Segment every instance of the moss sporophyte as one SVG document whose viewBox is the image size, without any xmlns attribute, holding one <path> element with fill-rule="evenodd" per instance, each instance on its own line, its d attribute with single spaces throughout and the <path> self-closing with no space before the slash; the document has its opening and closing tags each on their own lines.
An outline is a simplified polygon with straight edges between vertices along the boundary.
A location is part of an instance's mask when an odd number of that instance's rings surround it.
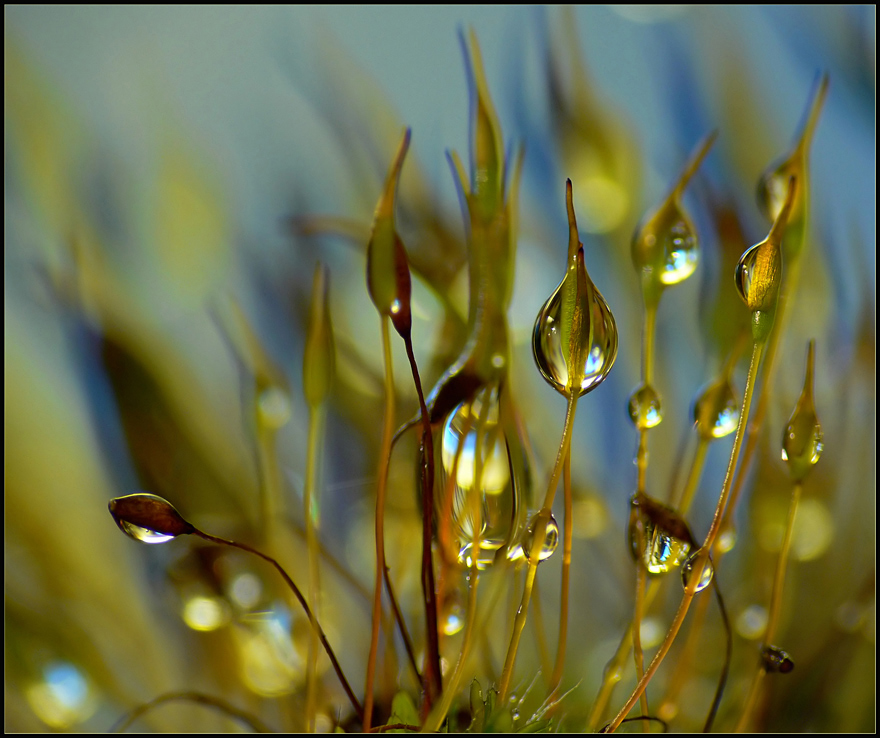
<svg viewBox="0 0 880 738">
<path fill-rule="evenodd" d="M 321 586 L 332 560 L 322 545 L 320 459 L 335 452 L 324 436 L 328 407 L 334 403 L 338 343 L 335 337 L 330 269 L 315 266 L 304 347 L 302 390 L 309 413 L 302 514 L 306 558 L 295 566 L 261 550 L 277 551 L 280 500 L 274 430 L 288 421 L 290 405 L 276 424 L 268 392 L 285 399 L 288 393 L 236 302 L 222 322 L 230 343 L 253 371 L 259 393 L 256 430 L 264 487 L 261 505 L 265 535 L 257 547 L 205 533 L 156 494 L 138 493 L 110 500 L 109 510 L 122 532 L 143 543 L 165 543 L 186 536 L 255 556 L 274 567 L 305 616 L 308 648 L 301 680 L 289 698 L 296 714 L 289 725 L 310 732 L 331 727 L 370 732 L 616 730 L 626 721 L 676 729 L 690 674 L 706 679 L 695 652 L 698 637 L 725 641 L 714 664 L 714 698 L 700 709 L 707 730 L 717 717 L 726 727 L 759 728 L 768 676 L 791 673 L 797 654 L 784 651 L 784 578 L 803 484 L 824 447 L 814 394 L 816 345 L 810 341 L 803 391 L 784 433 L 781 452 L 793 489 L 760 646 L 749 661 L 738 658 L 718 576 L 722 561 L 734 546 L 733 515 L 750 467 L 786 324 L 785 300 L 791 299 L 807 226 L 808 154 L 829 84 L 823 76 L 793 152 L 760 179 L 760 203 L 772 221 L 767 237 L 744 252 L 731 275 L 743 303 L 726 307 L 748 313 L 741 335 L 715 357 L 716 371 L 697 389 L 692 412 L 695 448 L 687 471 L 664 498 L 650 474 L 648 434 L 682 409 L 662 404 L 663 373 L 656 369 L 664 347 L 665 293 L 698 272 L 703 237 L 683 201 L 685 190 L 705 187 L 699 168 L 725 134 L 725 122 L 695 145 L 664 199 L 647 213 L 632 235 L 629 257 L 638 277 L 627 298 L 641 315 L 641 365 L 626 408 L 634 431 L 635 458 L 618 459 L 621 475 L 634 463 L 628 522 L 633 608 L 619 645 L 602 673 L 584 673 L 598 664 L 574 656 L 580 638 L 580 614 L 570 606 L 572 577 L 588 577 L 595 568 L 577 560 L 573 544 L 580 467 L 571 462 L 591 450 L 574 438 L 576 410 L 608 380 L 622 344 L 633 349 L 587 268 L 600 256 L 597 238 L 581 238 L 574 198 L 600 198 L 618 190 L 634 201 L 626 181 L 615 182 L 612 143 L 599 135 L 601 115 L 575 125 L 590 108 L 564 108 L 563 81 L 554 68 L 555 114 L 568 151 L 580 140 L 608 148 L 602 188 L 593 169 L 580 194 L 576 167 L 556 198 L 568 222 L 567 247 L 552 246 L 562 279 L 538 311 L 530 337 L 536 372 L 566 401 L 555 459 L 538 462 L 520 406 L 517 341 L 508 321 L 515 286 L 518 192 L 524 149 L 506 149 L 475 35 L 462 42 L 472 94 L 469 169 L 455 152 L 448 156 L 464 215 L 468 309 L 452 308 L 451 281 L 421 253 L 412 263 L 416 279 L 444 303 L 444 320 L 455 339 L 429 393 L 424 392 L 413 340 L 416 310 L 408 250 L 397 220 L 409 150 L 418 132 L 404 127 L 387 167 L 366 246 L 365 289 L 378 315 L 384 375 L 376 378 L 383 420 L 376 422 L 375 496 L 371 501 L 371 581 L 358 581 L 370 615 L 367 642 L 320 624 L 333 606 Z M 714 513 L 709 525 L 689 521 L 709 450 L 733 434 L 724 481 L 710 494 Z M 414 497 L 418 532 L 406 538 L 417 576 L 405 581 L 389 563 L 400 542 L 385 526 L 402 493 Z M 663 700 L 648 694 L 696 598 L 699 604 L 679 660 L 670 668 Z M 414 391 L 403 392 L 394 375 L 391 327 L 403 339 Z M 604 221 L 587 206 L 590 234 L 615 231 L 627 208 L 617 200 Z M 412 452 L 417 473 L 409 490 L 395 473 L 394 456 Z M 753 675 L 750 693 L 723 694 L 729 671 Z M 560 587 L 555 625 L 546 618 L 539 589 Z M 220 699 L 175 692 L 174 699 L 198 701 L 233 716 L 237 709 Z M 744 347 L 753 347 L 741 400 L 733 381 Z M 583 681 L 597 694 L 587 709 L 567 694 Z M 680 603 L 667 623 L 659 596 L 663 588 Z M 627 696 L 614 695 L 629 662 L 636 672 Z M 710 592 L 722 613 L 718 636 L 708 622 Z M 543 574 L 562 544 L 558 578 Z M 321 669 L 326 655 L 341 693 Z M 407 213 L 406 233 L 423 227 Z M 162 696 L 137 712 L 141 715 L 164 701 Z M 646 667 L 645 649 L 659 646 Z"/>
</svg>

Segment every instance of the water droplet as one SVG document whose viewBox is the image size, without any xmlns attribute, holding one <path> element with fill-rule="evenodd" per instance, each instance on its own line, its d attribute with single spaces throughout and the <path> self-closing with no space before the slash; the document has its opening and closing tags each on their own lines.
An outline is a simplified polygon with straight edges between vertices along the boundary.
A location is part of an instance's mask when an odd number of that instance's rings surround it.
<svg viewBox="0 0 880 738">
<path fill-rule="evenodd" d="M 574 209 L 571 179 L 566 183 L 566 202 L 569 226 L 569 238 L 566 273 L 562 281 L 540 310 L 535 323 L 532 346 L 536 364 L 547 382 L 565 396 L 575 391 L 582 395 L 596 388 L 609 373 L 616 359 L 618 340 L 617 328 L 610 309 L 590 278 L 585 266 L 583 244 L 580 243 Z"/>
<path fill-rule="evenodd" d="M 658 426 L 662 420 L 663 414 L 660 397 L 654 388 L 650 385 L 642 385 L 632 393 L 629 399 L 628 406 L 629 417 L 634 426 L 639 430 L 645 430 Z"/>
<path fill-rule="evenodd" d="M 641 278 L 646 304 L 656 303 L 664 287 L 680 283 L 693 274 L 697 266 L 699 258 L 699 246 L 694 227 L 679 201 L 681 194 L 707 153 L 718 134 L 713 132 L 704 138 L 697 146 L 679 176 L 674 187 L 661 205 L 642 221 L 633 238 L 631 252 L 634 266 Z"/>
<path fill-rule="evenodd" d="M 803 390 L 794 411 L 784 432 L 781 455 L 783 460 L 787 462 L 792 479 L 797 482 L 802 481 L 815 463 L 819 460 L 823 447 L 823 433 L 816 414 L 813 396 L 813 378 L 815 350 L 813 341 L 809 343 L 806 374 Z"/>
<path fill-rule="evenodd" d="M 748 249 L 739 260 L 735 273 L 735 283 L 741 297 L 751 311 L 775 309 L 776 300 L 781 282 L 782 256 L 779 247 L 768 240 L 764 240 Z"/>
<path fill-rule="evenodd" d="M 633 243 L 633 258 L 637 271 L 642 275 L 643 279 L 656 280 L 667 286 L 677 284 L 688 278 L 696 269 L 699 258 L 699 248 L 694 229 L 687 216 L 674 201 L 667 201 L 647 219 L 637 233 Z"/>
<path fill-rule="evenodd" d="M 155 544 L 166 542 L 179 535 L 191 533 L 194 529 L 192 525 L 185 521 L 171 504 L 159 496 L 145 493 L 138 493 L 111 500 L 108 506 L 111 514 L 120 529 L 133 539 L 146 543 Z"/>
<path fill-rule="evenodd" d="M 518 507 L 518 491 L 512 475 L 507 441 L 500 422 L 499 387 L 493 386 L 483 390 L 472 400 L 459 404 L 444 423 L 440 441 L 441 472 L 439 481 L 441 493 L 436 496 L 438 521 L 449 508 L 443 500 L 449 479 L 454 478 L 451 510 L 453 534 L 459 545 L 458 560 L 470 568 L 475 558 L 477 568 L 484 569 L 492 563 L 496 551 L 507 543 L 512 533 Z M 475 537 L 478 551 L 473 553 Z"/>
<path fill-rule="evenodd" d="M 569 378 L 569 373 L 566 358 L 568 347 L 563 346 L 562 332 L 560 322 L 562 318 L 562 293 L 566 277 L 543 306 L 536 321 L 533 337 L 533 351 L 536 363 L 542 375 L 560 393 L 565 394 Z M 593 342 L 585 353 L 585 362 L 583 370 L 583 379 L 580 385 L 580 394 L 584 394 L 594 389 L 606 378 L 616 359 L 618 343 L 617 327 L 610 309 L 598 290 L 593 287 L 592 293 L 593 297 L 590 313 L 593 332 Z"/>
<path fill-rule="evenodd" d="M 696 563 L 696 559 L 699 555 L 700 551 L 698 550 L 689 555 L 682 565 L 681 571 L 683 587 L 687 588 L 690 579 Z M 712 563 L 707 559 L 700 575 L 695 591 L 699 592 L 707 588 L 713 579 L 714 571 Z"/>
<path fill-rule="evenodd" d="M 271 385 L 259 392 L 258 399 L 258 409 L 259 419 L 262 424 L 271 429 L 279 429 L 287 423 L 291 414 L 291 407 L 289 398 L 286 392 L 277 386 Z"/>
<path fill-rule="evenodd" d="M 632 555 L 637 560 L 641 560 L 649 574 L 654 575 L 664 574 L 680 564 L 686 557 L 691 548 L 692 537 L 683 519 L 672 509 L 640 493 L 631 499 L 631 512 L 629 526 L 629 536 Z"/>
<path fill-rule="evenodd" d="M 794 663 L 788 654 L 780 648 L 770 645 L 766 645 L 761 648 L 761 660 L 765 670 L 769 673 L 780 673 L 784 674 L 789 673 L 794 669 Z"/>
<path fill-rule="evenodd" d="M 739 418 L 739 407 L 733 386 L 728 378 L 725 377 L 707 385 L 699 394 L 694 405 L 694 420 L 699 435 L 706 440 L 718 439 L 728 435 L 736 430 Z"/>
<path fill-rule="evenodd" d="M 541 533 L 536 529 L 542 518 L 540 512 L 532 517 L 522 537 L 522 548 L 524 556 L 532 563 L 542 562 L 552 556 L 558 546 L 559 540 L 559 531 L 557 522 L 551 513 L 545 525 L 542 544 L 540 549 L 537 553 L 537 561 L 534 560 L 533 553 L 536 549 L 537 539 L 541 539 Z"/>
</svg>

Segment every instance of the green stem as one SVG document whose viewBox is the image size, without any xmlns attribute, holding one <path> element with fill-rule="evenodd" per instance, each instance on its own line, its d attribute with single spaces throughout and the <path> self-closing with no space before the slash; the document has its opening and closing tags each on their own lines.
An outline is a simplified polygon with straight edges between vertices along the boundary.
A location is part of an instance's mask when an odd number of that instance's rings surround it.
<svg viewBox="0 0 880 738">
<path fill-rule="evenodd" d="M 317 537 L 318 513 L 316 482 L 319 459 L 319 443 L 325 415 L 323 405 L 318 407 L 310 408 L 307 447 L 306 473 L 304 491 L 304 515 L 308 556 L 309 582 L 309 598 L 313 605 L 312 625 L 307 658 L 307 677 L 306 720 L 307 732 L 314 732 L 317 700 L 317 659 L 318 641 L 315 617 L 320 609 L 319 596 L 320 591 L 319 574 L 319 550 Z"/>
<path fill-rule="evenodd" d="M 277 560 L 247 545 L 230 540 L 208 534 L 198 529 L 194 529 L 191 534 L 213 543 L 234 547 L 255 555 L 271 564 L 282 577 L 297 599 L 317 631 L 320 640 L 328 656 L 340 682 L 358 716 L 363 716 L 363 708 L 353 692 L 329 643 L 323 630 L 311 610 L 306 600 L 297 586 Z"/>
<path fill-rule="evenodd" d="M 535 525 L 535 535 L 538 546 L 543 544 L 547 524 L 550 518 L 553 501 L 565 458 L 569 452 L 577 403 L 579 395 L 577 391 L 572 391 L 568 396 L 568 400 L 561 443 L 545 497 L 544 504 Z M 539 559 L 535 555 L 534 562 L 529 561 L 526 581 L 520 606 L 515 617 L 514 626 L 499 686 L 499 703 L 503 703 L 507 696 L 520 639 L 526 622 L 528 609 Z"/>
<path fill-rule="evenodd" d="M 381 595 L 383 576 L 385 569 L 384 520 L 385 501 L 390 460 L 391 440 L 394 429 L 395 402 L 392 358 L 388 322 L 388 316 L 381 316 L 381 330 L 385 371 L 385 405 L 382 440 L 379 455 L 375 524 L 376 570 L 375 574 L 371 638 L 366 675 L 365 698 L 363 714 L 363 731 L 368 732 L 371 727 L 373 704 L 373 689 L 375 674 L 381 616 Z"/>
</svg>

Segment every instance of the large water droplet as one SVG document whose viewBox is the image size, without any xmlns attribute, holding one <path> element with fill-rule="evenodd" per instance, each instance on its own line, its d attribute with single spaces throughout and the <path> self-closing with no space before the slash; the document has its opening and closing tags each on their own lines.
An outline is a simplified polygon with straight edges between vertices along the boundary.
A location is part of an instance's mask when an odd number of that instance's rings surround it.
<svg viewBox="0 0 880 738">
<path fill-rule="evenodd" d="M 544 527 L 543 542 L 538 546 L 541 535 L 537 528 L 541 517 L 540 512 L 532 517 L 523 535 L 521 543 L 524 556 L 532 563 L 538 563 L 547 559 L 555 552 L 559 542 L 559 529 L 555 518 L 551 513 Z"/>
<path fill-rule="evenodd" d="M 734 389 L 728 378 L 722 378 L 706 386 L 699 394 L 694 405 L 694 420 L 699 435 L 706 440 L 718 439 L 728 435 L 736 430 L 739 417 L 739 408 Z"/>
<path fill-rule="evenodd" d="M 533 337 L 533 351 L 536 363 L 544 378 L 560 393 L 565 394 L 569 375 L 566 358 L 568 351 L 562 344 L 562 334 L 560 323 L 562 316 L 562 298 L 563 280 L 542 308 L 536 321 Z M 594 286 L 590 318 L 592 323 L 593 341 L 586 354 L 583 379 L 580 388 L 580 394 L 584 394 L 594 389 L 606 378 L 616 359 L 618 343 L 618 332 L 611 310 L 598 290 Z"/>
<path fill-rule="evenodd" d="M 688 556 L 682 565 L 681 570 L 683 586 L 686 588 L 696 565 L 696 560 L 701 551 L 697 550 Z M 712 563 L 707 559 L 703 567 L 694 592 L 699 592 L 708 587 L 712 580 L 714 575 L 714 569 Z"/>
<path fill-rule="evenodd" d="M 630 396 L 628 404 L 628 411 L 630 419 L 635 427 L 639 430 L 645 430 L 658 426 L 662 420 L 663 416 L 661 401 L 659 395 L 651 385 L 641 385 Z"/>
<path fill-rule="evenodd" d="M 449 508 L 444 499 L 449 480 L 454 478 L 451 509 L 453 534 L 459 545 L 458 560 L 467 567 L 475 564 L 480 570 L 490 565 L 497 550 L 507 543 L 513 531 L 518 503 L 518 492 L 512 476 L 507 442 L 500 423 L 499 388 L 494 386 L 481 391 L 473 400 L 459 404 L 444 423 L 440 442 L 441 454 L 440 492 L 437 496 L 438 521 Z"/>
</svg>

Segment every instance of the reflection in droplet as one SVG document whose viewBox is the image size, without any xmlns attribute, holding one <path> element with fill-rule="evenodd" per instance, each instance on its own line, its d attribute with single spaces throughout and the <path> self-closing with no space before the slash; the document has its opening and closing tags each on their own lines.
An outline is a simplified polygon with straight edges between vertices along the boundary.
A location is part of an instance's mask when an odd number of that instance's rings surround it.
<svg viewBox="0 0 880 738">
<path fill-rule="evenodd" d="M 258 410 L 260 422 L 270 429 L 279 429 L 287 423 L 291 414 L 290 400 L 286 392 L 277 386 L 272 385 L 261 391 L 258 396 Z"/>
<path fill-rule="evenodd" d="M 454 477 L 452 506 L 452 530 L 459 546 L 458 561 L 469 568 L 475 559 L 478 568 L 483 569 L 492 563 L 496 551 L 508 542 L 515 519 L 519 494 L 512 476 L 507 442 L 500 422 L 499 387 L 493 386 L 482 391 L 473 400 L 462 403 L 451 413 L 444 424 L 440 441 L 441 457 L 440 491 L 436 505 L 439 520 L 447 509 L 443 499 L 449 478 Z M 478 550 L 475 557 L 473 551 L 475 538 Z"/>
<path fill-rule="evenodd" d="M 177 536 L 162 533 L 139 526 L 133 524 L 122 519 L 120 526 L 123 531 L 132 538 L 141 542 L 152 544 L 157 544 L 167 542 Z"/>
<path fill-rule="evenodd" d="M 465 623 L 465 615 L 460 592 L 457 590 L 453 590 L 445 597 L 440 619 L 440 625 L 443 633 L 448 636 L 452 636 L 461 631 Z"/>
<path fill-rule="evenodd" d="M 696 559 L 699 555 L 701 551 L 697 550 L 688 556 L 682 565 L 681 570 L 683 585 L 686 589 L 696 563 Z M 707 588 L 713 579 L 714 571 L 711 561 L 707 560 L 703 568 L 698 582 L 695 591 L 699 592 Z"/>
<path fill-rule="evenodd" d="M 706 386 L 699 394 L 694 405 L 694 420 L 698 432 L 701 437 L 708 440 L 721 438 L 735 431 L 738 423 L 739 415 L 739 405 L 733 388 L 728 378 L 722 378 Z"/>
<path fill-rule="evenodd" d="M 95 700 L 85 676 L 75 665 L 65 661 L 52 661 L 42 669 L 42 679 L 26 688 L 25 695 L 35 714 L 49 727 L 58 730 L 64 730 L 82 722 L 92 715 L 96 707 Z"/>
<path fill-rule="evenodd" d="M 568 381 L 568 371 L 559 326 L 561 315 L 561 284 L 540 311 L 535 326 L 533 347 L 536 363 L 543 376 L 558 391 L 563 393 Z M 594 289 L 595 299 L 591 318 L 593 322 L 593 342 L 586 356 L 581 394 L 589 392 L 601 383 L 611 370 L 617 354 L 618 334 L 613 316 L 607 304 L 598 291 Z"/>
<path fill-rule="evenodd" d="M 217 629 L 228 623 L 230 619 L 230 612 L 228 604 L 221 598 L 215 597 L 195 596 L 186 600 L 183 607 L 182 616 L 187 626 L 196 631 L 209 632 Z"/>
<path fill-rule="evenodd" d="M 646 430 L 657 426 L 662 421 L 663 415 L 660 397 L 654 388 L 648 384 L 643 384 L 631 394 L 628 404 L 628 411 L 631 422 L 639 430 Z"/>
<path fill-rule="evenodd" d="M 540 514 L 536 514 L 530 521 L 523 535 L 522 542 L 523 554 L 533 563 L 544 561 L 554 554 L 559 542 L 559 530 L 555 517 L 551 514 L 546 524 L 540 549 L 537 553 L 537 559 L 534 555 L 537 542 L 535 539 L 542 537 L 536 527 L 540 519 Z"/>
</svg>

